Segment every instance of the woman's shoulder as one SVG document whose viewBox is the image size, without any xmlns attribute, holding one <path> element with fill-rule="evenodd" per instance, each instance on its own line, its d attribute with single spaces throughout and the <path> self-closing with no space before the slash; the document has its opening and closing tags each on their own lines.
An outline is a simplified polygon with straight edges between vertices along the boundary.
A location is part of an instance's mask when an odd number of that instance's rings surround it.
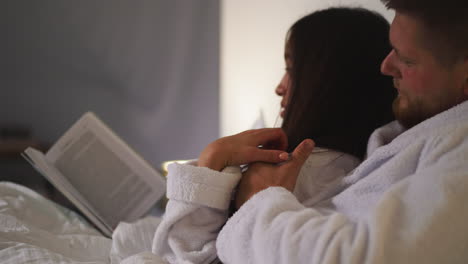
<svg viewBox="0 0 468 264">
<path fill-rule="evenodd" d="M 361 161 L 355 156 L 334 150 L 322 148 L 316 148 L 304 164 L 299 174 L 294 193 L 298 200 L 306 206 L 309 206 L 330 197 L 339 191 L 342 179 L 358 166 Z"/>
<path fill-rule="evenodd" d="M 361 163 L 360 159 L 353 155 L 334 150 L 325 148 L 316 147 L 312 153 L 309 157 L 303 167 L 315 168 L 320 167 L 338 167 L 343 169 L 346 171 L 350 171 Z"/>
</svg>

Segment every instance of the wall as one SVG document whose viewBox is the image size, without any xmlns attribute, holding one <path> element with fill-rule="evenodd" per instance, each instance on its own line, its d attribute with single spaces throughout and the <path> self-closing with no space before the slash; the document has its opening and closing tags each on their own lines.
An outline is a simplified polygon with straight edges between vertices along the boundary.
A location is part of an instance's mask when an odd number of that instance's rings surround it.
<svg viewBox="0 0 468 264">
<path fill-rule="evenodd" d="M 280 98 L 273 93 L 284 72 L 283 50 L 286 32 L 293 23 L 303 16 L 313 11 L 336 5 L 359 6 L 378 11 L 384 15 L 387 19 L 392 20 L 393 12 L 387 11 L 379 0 L 296 0 L 292 1 L 284 0 L 226 0 L 222 2 L 221 17 L 221 135 L 228 135 L 248 129 L 254 124 L 261 112 L 267 126 L 279 126 L 281 121 L 278 117 Z"/>
<path fill-rule="evenodd" d="M 0 96 L 0 127 L 14 124 L 31 128 L 36 139 L 47 142 L 54 142 L 84 111 L 93 110 L 122 137 L 156 167 L 164 160 L 194 158 L 207 143 L 219 137 L 219 2 L 215 0 L 132 0 L 91 0 L 69 1 L 49 0 L 33 1 L 7 0 L 2 3 L 2 15 L 0 27 L 3 40 L 0 44 L 1 55 Z"/>
</svg>

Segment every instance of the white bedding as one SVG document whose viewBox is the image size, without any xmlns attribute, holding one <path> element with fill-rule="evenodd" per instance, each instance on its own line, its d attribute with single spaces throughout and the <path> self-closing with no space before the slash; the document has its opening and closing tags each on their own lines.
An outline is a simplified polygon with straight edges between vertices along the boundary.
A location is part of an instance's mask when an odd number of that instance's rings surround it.
<svg viewBox="0 0 468 264">
<path fill-rule="evenodd" d="M 6 264 L 29 263 L 110 263 L 110 251 L 112 244 L 111 240 L 103 236 L 77 214 L 50 201 L 33 191 L 22 186 L 7 182 L 0 182 L 0 263 Z"/>
</svg>

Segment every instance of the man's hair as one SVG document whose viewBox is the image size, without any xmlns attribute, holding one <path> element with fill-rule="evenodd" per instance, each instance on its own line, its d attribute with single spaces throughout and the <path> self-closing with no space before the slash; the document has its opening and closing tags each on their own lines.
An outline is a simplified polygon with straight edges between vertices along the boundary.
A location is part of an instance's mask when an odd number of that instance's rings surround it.
<svg viewBox="0 0 468 264">
<path fill-rule="evenodd" d="M 391 49 L 388 38 L 389 24 L 387 20 L 377 13 L 365 9 L 340 7 L 317 11 L 298 20 L 291 28 L 287 37 L 287 43 L 291 56 L 292 66 L 290 70 L 291 90 L 283 124 L 283 128 L 288 136 L 289 151 L 293 149 L 305 138 L 312 138 L 318 147 L 331 149 L 354 155 L 360 158 L 364 158 L 368 138 L 375 129 L 394 119 L 391 106 L 396 94 L 391 78 L 380 73 L 380 65 Z"/>
<path fill-rule="evenodd" d="M 400 13 L 411 16 L 419 20 L 424 27 L 422 36 L 422 40 L 433 53 L 436 58 L 441 62 L 447 65 L 453 64 L 456 60 L 468 56 L 468 0 L 447 0 L 441 1 L 437 0 L 380 0 L 385 4 L 387 8 L 392 9 Z"/>
</svg>

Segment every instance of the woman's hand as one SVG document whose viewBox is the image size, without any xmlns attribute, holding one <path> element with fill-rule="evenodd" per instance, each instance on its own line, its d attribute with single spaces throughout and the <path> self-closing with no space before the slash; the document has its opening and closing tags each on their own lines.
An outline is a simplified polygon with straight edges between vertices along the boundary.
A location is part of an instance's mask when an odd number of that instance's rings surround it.
<svg viewBox="0 0 468 264">
<path fill-rule="evenodd" d="M 255 194 L 269 187 L 276 186 L 283 187 L 292 192 L 294 190 L 298 175 L 304 163 L 312 152 L 315 143 L 310 139 L 306 139 L 300 143 L 292 153 L 290 160 L 281 164 L 271 164 L 260 162 L 250 164 L 247 170 L 242 176 L 236 196 L 235 205 L 237 209 Z"/>
<path fill-rule="evenodd" d="M 259 161 L 271 163 L 278 163 L 289 159 L 289 155 L 285 150 L 287 147 L 287 136 L 281 128 L 266 128 L 262 129 L 249 130 L 232 136 L 221 138 L 209 144 L 201 153 L 198 159 L 198 166 L 207 167 L 211 169 L 220 171 L 226 167 L 232 165 L 237 165 L 246 164 Z"/>
</svg>

